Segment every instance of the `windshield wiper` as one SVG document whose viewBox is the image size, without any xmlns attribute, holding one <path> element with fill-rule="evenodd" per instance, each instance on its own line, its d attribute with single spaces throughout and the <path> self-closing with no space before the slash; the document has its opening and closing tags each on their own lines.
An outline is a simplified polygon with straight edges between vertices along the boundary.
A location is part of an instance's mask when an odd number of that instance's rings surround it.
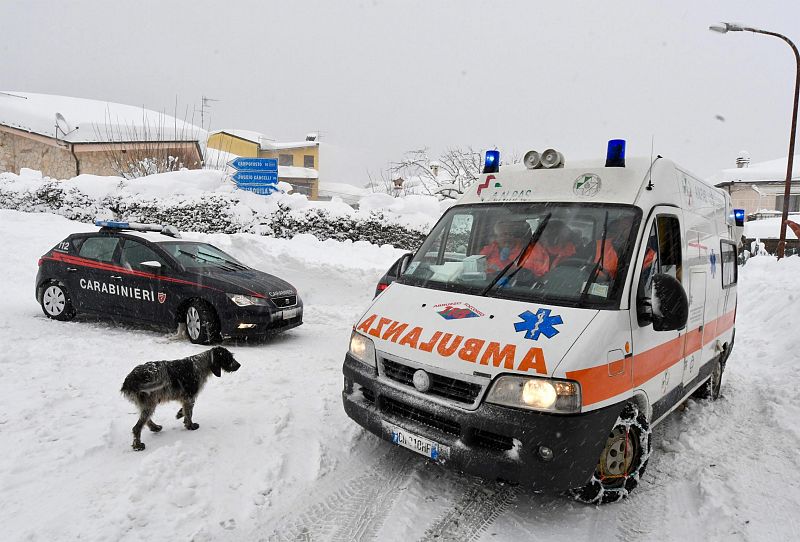
<svg viewBox="0 0 800 542">
<path fill-rule="evenodd" d="M 200 255 L 203 257 L 210 257 L 215 259 L 220 260 L 231 266 L 244 270 L 248 269 L 248 267 L 238 262 L 227 259 L 223 257 L 198 251 L 198 255 Z"/>
<path fill-rule="evenodd" d="M 596 263 L 593 268 L 581 293 L 578 304 L 580 307 L 584 302 L 590 287 L 596 280 L 600 270 L 603 267 L 605 251 L 605 247 L 607 240 L 608 211 L 605 212 L 604 227 L 600 248 L 600 254 Z"/>
<path fill-rule="evenodd" d="M 203 255 L 213 257 L 215 256 L 203 253 L 195 253 L 187 251 L 181 249 L 177 249 L 179 253 L 192 257 L 195 261 L 212 264 L 218 266 L 223 269 L 227 271 L 235 271 L 236 268 L 227 266 L 218 261 L 213 260 L 203 257 Z"/>
<path fill-rule="evenodd" d="M 550 218 L 552 213 L 548 213 L 542 220 L 534 231 L 525 247 L 520 252 L 517 257 L 510 261 L 481 292 L 479 295 L 484 296 L 499 282 L 512 266 L 516 265 L 518 266 L 526 252 L 537 242 Z"/>
<path fill-rule="evenodd" d="M 183 250 L 184 249 L 178 249 L 178 252 L 185 255 L 189 256 L 193 259 L 197 261 L 201 261 L 208 262 L 210 261 L 204 258 L 203 258 L 196 253 L 191 252 Z"/>
</svg>

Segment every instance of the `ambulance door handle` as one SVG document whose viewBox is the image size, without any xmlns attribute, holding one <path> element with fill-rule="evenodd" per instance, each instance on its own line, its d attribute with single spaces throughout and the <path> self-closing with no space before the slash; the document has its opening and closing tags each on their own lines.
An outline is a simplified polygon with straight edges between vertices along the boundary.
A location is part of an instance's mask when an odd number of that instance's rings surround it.
<svg viewBox="0 0 800 542">
<path fill-rule="evenodd" d="M 77 268 L 71 267 L 67 267 L 66 270 L 68 272 L 76 272 L 77 270 Z"/>
<path fill-rule="evenodd" d="M 113 275 L 109 278 L 116 280 L 122 280 L 122 276 L 117 275 Z"/>
</svg>

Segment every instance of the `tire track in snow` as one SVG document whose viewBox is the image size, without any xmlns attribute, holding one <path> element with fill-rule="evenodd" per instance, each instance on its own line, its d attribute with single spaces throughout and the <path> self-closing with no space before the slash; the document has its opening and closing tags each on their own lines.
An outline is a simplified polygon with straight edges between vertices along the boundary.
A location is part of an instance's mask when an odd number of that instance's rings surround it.
<svg viewBox="0 0 800 542">
<path fill-rule="evenodd" d="M 441 516 L 426 530 L 420 542 L 447 541 L 468 542 L 477 540 L 502 512 L 516 499 L 519 488 L 498 482 L 484 483 L 476 481 L 467 488 L 461 498 L 453 505 L 452 509 Z"/>
<path fill-rule="evenodd" d="M 403 451 L 395 450 L 379 461 L 364 474 L 353 479 L 343 485 L 324 500 L 310 506 L 296 518 L 291 518 L 287 525 L 278 528 L 269 537 L 269 541 L 301 541 L 324 540 L 335 542 L 346 542 L 372 540 L 391 511 L 394 503 L 405 481 L 420 463 L 417 457 Z"/>
</svg>

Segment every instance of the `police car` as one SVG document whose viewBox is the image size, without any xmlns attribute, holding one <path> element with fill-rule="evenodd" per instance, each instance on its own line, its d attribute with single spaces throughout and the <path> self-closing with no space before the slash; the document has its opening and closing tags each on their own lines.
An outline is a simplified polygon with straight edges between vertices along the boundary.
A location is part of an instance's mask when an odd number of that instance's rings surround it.
<svg viewBox="0 0 800 542">
<path fill-rule="evenodd" d="M 55 320 L 70 320 L 79 312 L 172 327 L 184 323 L 191 343 L 206 344 L 223 338 L 272 335 L 302 324 L 303 304 L 295 288 L 282 279 L 247 266 L 221 250 L 207 243 L 183 240 L 172 226 L 96 220 L 99 232 L 71 234 L 40 258 L 35 293 L 45 315 Z"/>
</svg>

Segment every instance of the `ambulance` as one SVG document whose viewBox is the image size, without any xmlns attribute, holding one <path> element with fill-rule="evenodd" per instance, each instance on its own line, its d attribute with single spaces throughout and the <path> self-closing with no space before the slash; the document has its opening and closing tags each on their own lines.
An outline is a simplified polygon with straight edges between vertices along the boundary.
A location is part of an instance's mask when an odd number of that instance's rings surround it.
<svg viewBox="0 0 800 542">
<path fill-rule="evenodd" d="M 566 165 L 563 155 L 552 149 L 528 152 L 521 164 L 501 165 L 498 151 L 489 151 L 481 178 L 439 220 L 416 253 L 406 255 L 397 263 L 397 274 L 355 324 L 344 363 L 343 408 L 352 419 L 372 433 L 454 469 L 487 478 L 518 483 L 535 490 L 563 492 L 584 503 L 607 503 L 626 497 L 637 485 L 650 458 L 652 429 L 691 396 L 716 399 L 734 339 L 737 298 L 737 248 L 744 212 L 732 209 L 729 196 L 666 158 L 625 158 L 625 140 L 610 140 L 605 158 Z"/>
</svg>

